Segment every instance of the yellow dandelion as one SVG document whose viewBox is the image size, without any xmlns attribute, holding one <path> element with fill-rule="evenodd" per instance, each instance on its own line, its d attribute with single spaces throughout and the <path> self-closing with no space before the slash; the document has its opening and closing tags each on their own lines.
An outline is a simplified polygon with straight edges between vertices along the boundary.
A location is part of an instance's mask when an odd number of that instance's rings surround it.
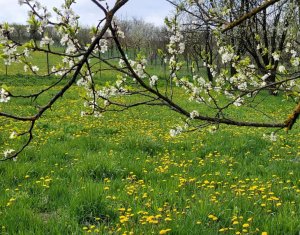
<svg viewBox="0 0 300 235">
<path fill-rule="evenodd" d="M 207 216 L 209 217 L 208 218 L 212 219 L 214 221 L 218 219 L 218 217 L 214 216 L 216 215 L 211 214 Z"/>
<path fill-rule="evenodd" d="M 166 234 L 172 230 L 170 229 L 162 229 L 164 230 L 160 230 L 159 234 L 162 235 Z"/>
<path fill-rule="evenodd" d="M 243 224 L 243 228 L 248 228 L 250 225 L 248 223 L 244 223 L 246 224 Z"/>
</svg>

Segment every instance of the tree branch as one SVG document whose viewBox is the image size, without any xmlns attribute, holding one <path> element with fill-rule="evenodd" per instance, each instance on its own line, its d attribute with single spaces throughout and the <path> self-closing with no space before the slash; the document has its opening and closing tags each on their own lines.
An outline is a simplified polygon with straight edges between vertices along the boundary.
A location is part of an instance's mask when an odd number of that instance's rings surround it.
<svg viewBox="0 0 300 235">
<path fill-rule="evenodd" d="M 276 4 L 274 3 L 281 1 L 279 0 L 266 0 L 265 3 L 258 7 L 253 9 L 253 10 L 247 13 L 238 19 L 230 23 L 228 23 L 222 31 L 222 33 L 224 33 L 230 30 L 244 22 L 244 21 L 248 19 L 265 9 L 272 5 Z"/>
</svg>

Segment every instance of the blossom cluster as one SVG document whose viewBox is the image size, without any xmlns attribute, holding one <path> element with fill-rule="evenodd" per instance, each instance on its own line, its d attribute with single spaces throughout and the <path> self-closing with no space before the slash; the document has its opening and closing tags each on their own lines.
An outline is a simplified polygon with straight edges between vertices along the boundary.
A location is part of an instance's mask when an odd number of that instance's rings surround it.
<svg viewBox="0 0 300 235">
<path fill-rule="evenodd" d="M 10 99 L 9 93 L 5 90 L 2 88 L 0 90 L 0 103 L 5 103 L 9 101 Z"/>
</svg>

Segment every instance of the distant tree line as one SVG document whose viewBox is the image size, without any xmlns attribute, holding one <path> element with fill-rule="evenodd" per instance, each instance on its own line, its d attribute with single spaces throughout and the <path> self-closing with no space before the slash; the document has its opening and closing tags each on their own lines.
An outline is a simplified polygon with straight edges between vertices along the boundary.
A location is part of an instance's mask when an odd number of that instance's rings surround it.
<svg viewBox="0 0 300 235">
<path fill-rule="evenodd" d="M 156 65 L 159 63 L 163 63 L 160 56 L 159 59 L 158 50 L 160 49 L 164 49 L 168 43 L 168 33 L 165 27 L 155 26 L 154 24 L 145 22 L 141 19 L 134 18 L 129 20 L 117 20 L 119 26 L 123 31 L 126 37 L 122 39 L 122 43 L 127 53 L 131 56 L 136 57 L 140 52 L 147 56 L 148 59 L 151 64 Z M 12 39 L 23 43 L 31 40 L 40 41 L 46 35 L 54 41 L 54 45 L 58 47 L 62 47 L 60 42 L 61 38 L 57 31 L 54 27 L 47 27 L 42 35 L 33 30 L 28 29 L 28 26 L 20 24 L 11 24 L 14 29 L 11 35 Z M 86 45 L 92 42 L 92 28 L 86 27 L 80 27 L 76 37 L 81 45 Z M 116 51 L 116 49 L 113 42 L 109 43 L 109 47 L 108 54 L 113 55 Z"/>
</svg>

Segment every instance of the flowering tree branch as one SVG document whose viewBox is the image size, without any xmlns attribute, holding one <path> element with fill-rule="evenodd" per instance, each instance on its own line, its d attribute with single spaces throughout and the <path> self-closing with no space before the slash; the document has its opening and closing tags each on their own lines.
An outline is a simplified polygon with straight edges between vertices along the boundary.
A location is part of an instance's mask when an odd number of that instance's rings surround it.
<svg viewBox="0 0 300 235">
<path fill-rule="evenodd" d="M 114 15 L 128 0 L 119 0 L 111 10 L 107 12 L 105 9 L 106 16 L 104 25 L 99 33 L 95 38 L 89 47 L 83 55 L 83 58 L 79 60 L 79 62 L 64 74 L 60 80 L 47 88 L 38 93 L 25 96 L 17 96 L 15 97 L 29 98 L 33 97 L 37 98 L 41 94 L 46 91 L 47 91 L 57 85 L 65 76 L 67 74 L 74 69 L 74 73 L 72 77 L 62 89 L 55 95 L 51 99 L 45 106 L 41 107 L 37 113 L 33 116 L 25 117 L 0 112 L 0 116 L 20 121 L 30 121 L 31 123 L 30 127 L 28 131 L 18 135 L 20 136 L 27 134 L 29 135 L 27 142 L 23 145 L 19 151 L 11 151 L 5 152 L 5 158 L 1 161 L 5 160 L 14 159 L 29 145 L 33 138 L 33 130 L 35 123 L 47 110 L 51 108 L 54 103 L 74 84 L 83 67 L 99 42 L 103 37 L 112 22 Z M 1 98 L 8 98 L 10 93 L 7 92 L 2 89 L 1 94 Z M 25 2 L 30 6 L 34 13 L 39 16 L 39 14 L 35 11 L 35 7 L 29 4 L 29 0 Z"/>
<path fill-rule="evenodd" d="M 31 94 L 16 94 L 3 88 L 0 89 L 0 102 L 9 102 L 13 99 L 38 99 L 41 95 L 49 92 L 62 83 L 62 88 L 31 116 L 21 116 L 0 111 L 0 117 L 16 120 L 30 124 L 28 130 L 22 133 L 13 134 L 19 136 L 28 136 L 27 140 L 18 151 L 12 149 L 5 151 L 3 160 L 14 159 L 29 145 L 33 138 L 33 130 L 36 123 L 72 86 L 76 84 L 85 90 L 84 104 L 85 108 L 81 115 L 93 115 L 97 118 L 106 112 L 119 112 L 142 105 L 153 106 L 165 106 L 185 117 L 184 125 L 173 128 L 170 132 L 171 136 L 201 128 L 215 129 L 222 124 L 237 126 L 275 128 L 280 129 L 284 128 L 291 129 L 299 116 L 300 110 L 299 104 L 286 121 L 277 121 L 272 119 L 268 113 L 260 110 L 255 100 L 260 99 L 259 104 L 264 102 L 263 94 L 266 89 L 270 89 L 275 92 L 299 92 L 299 72 L 297 68 L 300 63 L 297 47 L 293 47 L 294 43 L 293 28 L 299 26 L 293 22 L 293 8 L 294 0 L 282 5 L 277 14 L 275 28 L 272 32 L 273 45 L 270 51 L 267 25 L 263 24 L 262 28 L 265 28 L 266 40 L 262 42 L 261 36 L 249 26 L 250 35 L 256 48 L 244 54 L 240 53 L 239 47 L 226 35 L 230 28 L 236 31 L 240 24 L 251 17 L 257 16 L 257 21 L 267 22 L 265 13 L 260 19 L 258 14 L 279 0 L 272 0 L 265 2 L 231 23 L 224 29 L 213 24 L 209 29 L 214 37 L 211 42 L 218 49 L 214 51 L 216 64 L 207 59 L 204 64 L 211 76 L 208 80 L 200 74 L 191 65 L 191 73 L 184 76 L 179 74 L 184 64 L 182 58 L 186 49 L 186 43 L 184 33 L 186 28 L 195 25 L 202 25 L 203 16 L 210 21 L 214 19 L 225 19 L 232 9 L 203 1 L 184 1 L 186 7 L 177 8 L 177 13 L 166 21 L 169 37 L 169 42 L 163 55 L 165 65 L 169 71 L 168 76 L 162 77 L 147 71 L 147 58 L 140 53 L 136 58 L 130 58 L 125 52 L 122 41 L 126 36 L 114 18 L 115 13 L 129 0 L 118 0 L 111 9 L 101 1 L 91 0 L 101 11 L 104 16 L 92 30 L 91 44 L 84 45 L 78 41 L 77 35 L 79 28 L 78 18 L 71 7 L 74 1 L 66 1 L 61 10 L 55 9 L 58 18 L 57 22 L 50 20 L 49 12 L 37 2 L 32 0 L 22 0 L 21 3 L 28 5 L 30 9 L 28 30 L 41 35 L 41 40 L 33 39 L 24 44 L 11 39 L 12 28 L 7 24 L 2 25 L 0 33 L 0 42 L 4 47 L 5 61 L 8 65 L 15 62 L 23 62 L 25 70 L 39 75 L 39 68 L 28 60 L 30 54 L 36 51 L 55 55 L 61 59 L 61 64 L 53 67 L 46 75 L 54 75 L 60 77 L 46 88 Z M 260 115 L 264 115 L 270 121 L 260 121 L 255 118 L 239 118 L 229 114 L 228 109 L 254 108 Z M 52 49 L 53 39 L 44 34 L 45 28 L 49 25 L 56 28 L 59 33 L 61 45 L 66 48 L 63 52 Z M 115 71 L 116 76 L 111 78 L 111 84 L 104 86 L 99 86 L 94 74 L 106 70 Z M 190 107 L 177 100 L 183 99 L 177 95 L 179 90 L 183 90 L 187 97 L 188 101 L 197 104 L 199 108 L 191 111 Z M 189 13 L 196 22 L 190 24 L 180 23 L 180 16 L 181 12 Z M 109 57 L 107 53 L 109 45 L 116 45 L 118 53 Z M 200 18 L 196 16 L 195 7 L 200 11 L 206 10 Z M 290 68 L 280 60 L 284 57 L 289 58 Z M 281 36 L 277 36 L 276 32 L 283 28 Z M 201 106 L 206 108 L 207 112 L 199 111 Z M 98 67 L 99 63 L 103 63 L 105 67 Z M 275 50 L 278 43 L 279 49 Z M 259 63 L 255 64 L 256 58 Z M 212 54 L 202 57 L 206 58 Z M 209 26 L 206 21 L 205 26 Z"/>
</svg>

